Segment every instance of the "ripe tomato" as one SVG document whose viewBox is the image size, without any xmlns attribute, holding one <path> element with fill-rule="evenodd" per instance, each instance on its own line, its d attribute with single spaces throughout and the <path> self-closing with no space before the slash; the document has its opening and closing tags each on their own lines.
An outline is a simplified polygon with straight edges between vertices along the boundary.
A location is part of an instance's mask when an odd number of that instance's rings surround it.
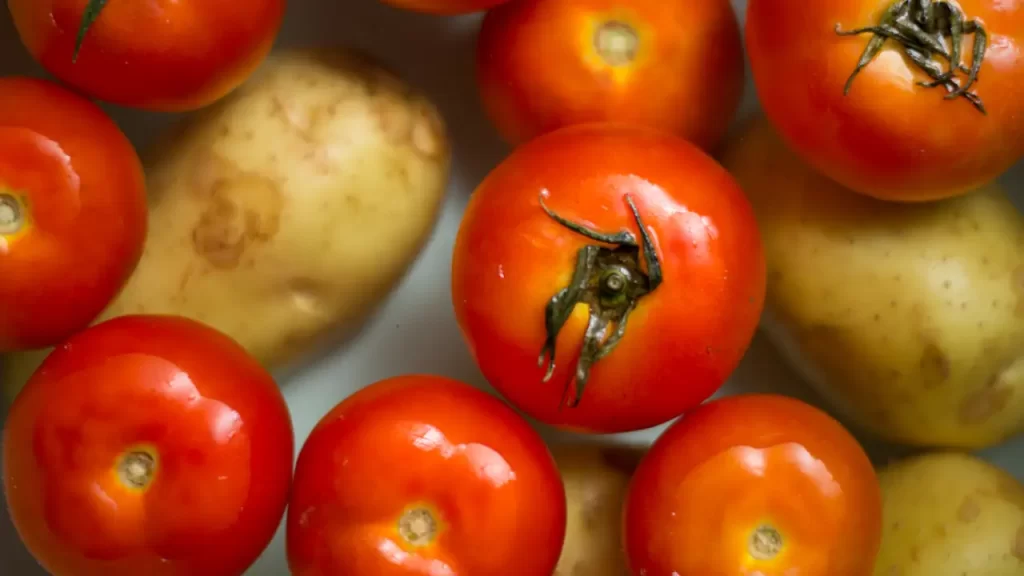
<svg viewBox="0 0 1024 576">
<path fill-rule="evenodd" d="M 514 0 L 487 12 L 478 39 L 477 76 L 484 105 L 502 135 L 514 145 L 556 128 L 584 122 L 607 121 L 638 123 L 672 131 L 709 150 L 721 140 L 738 106 L 743 88 L 743 52 L 737 19 L 729 0 Z"/>
<path fill-rule="evenodd" d="M 624 509 L 624 543 L 632 573 L 653 576 L 871 576 L 881 541 L 881 494 L 871 463 L 853 436 L 827 414 L 798 400 L 776 395 L 745 395 L 708 402 L 676 422 L 659 437 L 642 460 L 628 488 Z"/>
<path fill-rule="evenodd" d="M 266 548 L 281 520 L 287 501 L 293 453 L 293 433 L 287 407 L 271 376 L 234 341 L 200 323 L 176 317 L 123 316 L 97 325 L 75 336 L 49 356 L 14 402 L 3 434 L 4 485 L 12 520 L 29 550 L 49 572 L 63 576 L 105 576 L 117 574 L 156 576 L 240 575 Z"/>
<path fill-rule="evenodd" d="M 508 0 L 380 0 L 385 4 L 412 11 L 442 15 L 449 15 L 462 14 L 485 10 Z"/>
<path fill-rule="evenodd" d="M 21 40 L 33 56 L 49 71 L 63 81 L 96 98 L 127 106 L 158 111 L 186 111 L 206 106 L 234 89 L 260 64 L 272 46 L 284 15 L 285 0 L 182 0 L 172 2 L 143 2 L 124 0 L 9 0 L 8 5 Z"/>
<path fill-rule="evenodd" d="M 956 195 L 995 179 L 1024 154 L 1024 100 L 1019 96 L 1024 77 L 1024 2 L 977 0 L 752 0 L 747 13 L 746 42 L 755 83 L 764 111 L 792 147 L 822 173 L 858 192 L 887 200 L 924 201 Z M 966 33 L 959 44 L 945 40 L 960 26 Z M 980 63 L 975 84 L 968 81 L 974 63 Z M 872 26 L 879 34 L 851 32 Z M 924 87 L 935 78 L 939 85 Z M 956 58 L 958 69 L 948 63 Z"/>
<path fill-rule="evenodd" d="M 764 302 L 765 263 L 752 209 L 730 174 L 694 145 L 670 134 L 635 125 L 585 124 L 550 132 L 519 147 L 483 181 L 470 200 L 455 243 L 452 278 L 453 301 L 458 322 L 483 375 L 515 405 L 541 421 L 567 428 L 597 432 L 619 432 L 649 427 L 668 421 L 710 397 L 734 370 L 753 337 Z"/>
<path fill-rule="evenodd" d="M 141 257 L 147 226 L 147 215 L 144 178 L 138 155 L 114 122 L 91 102 L 53 83 L 30 78 L 0 77 L 0 279 L 0 352 L 54 346 L 93 321 L 119 292 Z"/>
<path fill-rule="evenodd" d="M 498 399 L 458 381 L 436 376 L 410 375 L 386 379 L 361 390 L 339 404 L 316 425 L 299 455 L 287 523 L 287 553 L 292 575 L 298 576 L 486 575 L 551 576 L 560 554 L 566 527 L 566 495 L 553 458 L 537 433 L 518 415 Z"/>
</svg>

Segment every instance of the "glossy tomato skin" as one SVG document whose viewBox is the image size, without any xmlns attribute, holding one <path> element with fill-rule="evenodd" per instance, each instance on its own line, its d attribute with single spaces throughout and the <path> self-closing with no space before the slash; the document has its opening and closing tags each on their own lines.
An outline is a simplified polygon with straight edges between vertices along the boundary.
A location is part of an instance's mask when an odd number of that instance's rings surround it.
<svg viewBox="0 0 1024 576">
<path fill-rule="evenodd" d="M 791 146 L 819 171 L 855 191 L 883 199 L 899 201 L 926 201 L 956 195 L 990 182 L 1013 165 L 1024 153 L 1024 101 L 1019 95 L 1024 79 L 1024 3 L 993 0 L 962 0 L 957 3 L 968 17 L 983 21 L 990 39 L 977 83 L 971 88 L 981 99 L 988 113 L 983 115 L 964 97 L 946 101 L 944 88 L 924 88 L 915 83 L 928 80 L 893 41 L 887 42 L 878 57 L 855 78 L 846 97 L 843 89 L 871 36 L 838 36 L 834 28 L 850 29 L 877 24 L 882 13 L 891 5 L 890 0 L 756 0 L 749 3 L 746 25 L 746 43 L 757 92 L 765 113 Z M 965 37 L 963 64 L 970 65 L 973 36 Z"/>
<path fill-rule="evenodd" d="M 33 56 L 56 77 L 95 98 L 126 106 L 157 111 L 188 111 L 209 105 L 235 88 L 262 62 L 274 42 L 285 12 L 285 0 L 182 0 L 174 2 L 109 1 L 89 30 L 75 61 L 75 44 L 87 2 L 83 0 L 9 0 L 8 5 L 21 40 Z"/>
<path fill-rule="evenodd" d="M 609 121 L 636 123 L 670 131 L 710 150 L 720 141 L 738 107 L 743 88 L 743 53 L 737 17 L 728 0 L 513 0 L 489 11 L 483 21 L 477 45 L 477 79 L 485 108 L 504 138 L 515 145 L 559 127 L 586 122 Z"/>
<path fill-rule="evenodd" d="M 45 347 L 58 344 L 94 320 L 122 288 L 141 257 L 148 224 L 143 170 L 134 148 L 112 120 L 94 104 L 56 84 L 43 80 L 18 77 L 0 78 L 0 211 L 0 276 L 0 352 Z M 3 222 L 14 214 L 16 223 Z"/>
<path fill-rule="evenodd" d="M 384 3 L 402 9 L 418 12 L 439 15 L 451 15 L 472 13 L 488 9 L 507 1 L 508 0 L 380 0 Z"/>
<path fill-rule="evenodd" d="M 827 414 L 798 400 L 782 396 L 753 394 L 721 398 L 704 404 L 669 427 L 646 453 L 628 488 L 624 510 L 624 541 L 631 573 L 652 576 L 871 576 L 880 543 L 881 521 L 881 493 L 870 461 L 854 438 Z"/>
<path fill-rule="evenodd" d="M 272 539 L 287 505 L 294 441 L 288 408 L 270 375 L 233 340 L 197 322 L 176 317 L 124 316 L 90 327 L 54 351 L 40 367 L 13 404 L 4 431 L 3 454 L 5 494 L 14 525 L 30 551 L 49 572 L 63 576 L 109 576 L 113 574 L 144 574 L 148 576 L 240 576 Z M 129 483 L 125 478 L 144 469 L 150 463 L 150 482 Z"/>
<path fill-rule="evenodd" d="M 437 376 L 407 375 L 387 379 L 366 387 L 340 403 L 317 424 L 299 454 L 287 525 L 287 555 L 293 576 L 407 576 L 433 574 L 503 576 L 512 568 L 518 576 L 551 576 L 559 557 L 565 535 L 566 515 L 565 492 L 553 458 L 536 431 L 499 399 L 460 382 Z"/>
<path fill-rule="evenodd" d="M 474 357 L 487 380 L 510 401 L 536 419 L 564 428 L 593 432 L 619 432 L 646 428 L 668 421 L 713 395 L 735 368 L 753 337 L 764 302 L 765 263 L 753 212 L 742 191 L 726 171 L 694 145 L 670 134 L 634 125 L 590 124 L 567 127 L 541 136 L 521 146 L 487 176 L 471 197 L 455 242 L 452 277 L 453 302 L 458 323 Z M 539 205 L 542 193 L 547 207 L 562 217 L 605 231 L 640 231 L 625 198 L 632 198 L 660 262 L 663 281 L 656 289 L 636 300 L 623 336 L 609 354 L 594 363 L 578 404 L 572 401 L 580 390 L 573 380 L 591 307 L 577 303 L 557 337 L 555 372 L 544 382 L 547 363 L 539 359 L 547 337 L 546 310 L 552 298 L 571 283 L 579 251 L 596 243 L 554 221 Z"/>
</svg>

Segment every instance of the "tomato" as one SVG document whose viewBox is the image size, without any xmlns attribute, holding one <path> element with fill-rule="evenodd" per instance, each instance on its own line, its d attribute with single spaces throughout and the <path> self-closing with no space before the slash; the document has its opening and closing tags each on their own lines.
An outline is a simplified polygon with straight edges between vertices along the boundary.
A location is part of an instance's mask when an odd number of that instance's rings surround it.
<svg viewBox="0 0 1024 576">
<path fill-rule="evenodd" d="M 386 4 L 408 10 L 439 15 L 448 15 L 463 14 L 485 10 L 508 0 L 380 0 Z"/>
<path fill-rule="evenodd" d="M 953 196 L 992 181 L 1024 155 L 1024 100 L 1019 96 L 1024 77 L 1024 3 L 1002 0 L 827 0 L 751 0 L 747 13 L 746 42 L 756 88 L 765 113 L 792 147 L 823 174 L 860 193 L 887 200 L 924 201 Z M 951 67 L 953 22 L 960 22 L 966 33 L 955 58 L 961 66 Z M 917 34 L 918 41 L 899 41 L 899 26 L 908 34 Z M 872 26 L 883 35 L 851 32 Z M 975 62 L 980 63 L 975 83 L 968 82 Z M 866 65 L 854 76 L 863 55 Z M 941 85 L 926 87 L 934 76 Z"/>
<path fill-rule="evenodd" d="M 123 0 L 7 0 L 19 36 L 31 54 L 56 77 L 95 98 L 126 106 L 157 111 L 185 111 L 203 107 L 217 100 L 238 86 L 262 61 L 271 48 L 281 24 L 285 9 L 285 0 L 189 0 L 150 2 Z"/>
<path fill-rule="evenodd" d="M 51 82 L 20 77 L 0 78 L 0 279 L 0 352 L 54 346 L 93 321 L 122 288 L 141 257 L 147 226 L 144 173 L 134 148 L 112 120 L 93 103 Z"/>
<path fill-rule="evenodd" d="M 87 329 L 50 354 L 14 402 L 5 427 L 3 446 L 4 486 L 11 517 L 27 548 L 49 572 L 63 576 L 105 576 L 117 574 L 156 576 L 240 576 L 269 543 L 282 518 L 287 501 L 293 453 L 293 433 L 288 409 L 272 377 L 232 339 L 195 321 L 169 316 L 122 316 Z"/>
<path fill-rule="evenodd" d="M 287 556 L 293 576 L 501 575 L 513 572 L 518 576 L 551 576 L 561 551 L 566 525 L 566 495 L 553 458 L 538 434 L 517 414 L 497 398 L 455 380 L 437 376 L 407 375 L 387 379 L 366 387 L 340 403 L 315 426 L 299 455 L 287 520 Z"/>
<path fill-rule="evenodd" d="M 477 79 L 485 108 L 504 138 L 516 145 L 550 130 L 576 123 L 607 121 L 638 123 L 671 131 L 709 150 L 721 140 L 739 104 L 744 80 L 742 43 L 736 16 L 728 0 L 515 0 L 489 11 L 482 22 L 477 49 Z"/>
<path fill-rule="evenodd" d="M 881 522 L 881 493 L 870 461 L 855 439 L 839 423 L 820 410 L 798 400 L 781 396 L 753 394 L 727 397 L 704 404 L 672 425 L 658 438 L 642 460 L 628 488 L 624 509 L 624 542 L 632 574 L 658 576 L 871 576 L 880 544 Z"/>
<path fill-rule="evenodd" d="M 671 134 L 635 125 L 585 124 L 555 130 L 521 146 L 487 176 L 471 197 L 457 236 L 453 256 L 452 289 L 456 318 L 477 364 L 491 384 L 515 405 L 538 420 L 565 428 L 594 432 L 620 432 L 650 427 L 670 420 L 711 396 L 737 366 L 754 334 L 764 302 L 766 265 L 752 209 L 731 175 L 696 146 Z"/>
</svg>

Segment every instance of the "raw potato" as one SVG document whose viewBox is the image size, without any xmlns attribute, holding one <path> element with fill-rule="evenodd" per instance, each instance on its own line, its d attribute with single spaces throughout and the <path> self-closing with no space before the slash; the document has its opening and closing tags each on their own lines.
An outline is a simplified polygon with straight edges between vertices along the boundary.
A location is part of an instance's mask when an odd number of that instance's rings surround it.
<svg viewBox="0 0 1024 576">
<path fill-rule="evenodd" d="M 366 318 L 399 281 L 427 242 L 440 212 L 450 170 L 450 149 L 443 121 L 434 105 L 400 80 L 354 53 L 334 50 L 276 52 L 250 80 L 225 100 L 187 119 L 151 151 L 145 164 L 150 198 L 150 233 L 140 265 L 121 295 L 100 319 L 132 313 L 177 314 L 200 320 L 232 336 L 269 368 L 281 367 Z M 48 351 L 6 357 L 4 387 L 8 397 L 17 392 Z"/>
<path fill-rule="evenodd" d="M 768 295 L 762 326 L 784 355 L 850 419 L 886 439 L 911 445 L 968 448 L 991 446 L 1024 431 L 1024 220 L 996 184 L 958 199 L 924 204 L 885 203 L 855 194 L 815 173 L 788 151 L 762 117 L 724 152 L 723 163 L 737 178 L 754 204 L 764 241 L 768 266 Z"/>
<path fill-rule="evenodd" d="M 973 456 L 954 453 L 940 453 L 919 456 L 889 466 L 878 473 L 883 494 L 884 513 L 883 540 L 873 576 L 1024 576 L 1024 486 L 1005 472 Z"/>
<path fill-rule="evenodd" d="M 562 475 L 567 497 L 567 533 L 561 556 L 553 576 L 629 576 L 622 541 L 622 509 L 628 483 L 644 452 L 640 447 L 588 444 L 555 445 L 552 450 Z"/>
</svg>

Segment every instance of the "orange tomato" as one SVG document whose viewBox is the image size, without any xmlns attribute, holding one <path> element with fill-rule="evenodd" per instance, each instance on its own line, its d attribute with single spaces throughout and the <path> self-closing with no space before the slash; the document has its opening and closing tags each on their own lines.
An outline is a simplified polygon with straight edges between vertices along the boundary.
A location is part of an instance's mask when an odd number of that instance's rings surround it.
<svg viewBox="0 0 1024 576">
<path fill-rule="evenodd" d="M 502 575 L 551 576 L 561 552 L 566 523 L 566 495 L 553 458 L 537 433 L 518 415 L 498 399 L 460 382 L 437 376 L 409 375 L 386 379 L 361 390 L 340 403 L 316 425 L 302 449 L 297 464 L 287 523 L 287 553 L 292 575 L 297 576 Z"/>
<path fill-rule="evenodd" d="M 448 15 L 463 14 L 485 10 L 508 0 L 380 0 L 384 3 L 395 7 L 418 12 L 440 15 Z"/>
<path fill-rule="evenodd" d="M 137 153 L 115 123 L 91 102 L 49 81 L 18 77 L 0 78 L 0 279 L 0 352 L 54 346 L 93 321 L 119 292 L 140 259 L 147 228 L 147 215 L 144 177 Z"/>
<path fill-rule="evenodd" d="M 1024 100 L 1019 96 L 1024 77 L 1024 2 L 995 0 L 815 0 L 751 0 L 747 14 L 746 41 L 753 77 L 765 113 L 792 147 L 820 172 L 857 192 L 888 200 L 923 201 L 953 196 L 992 181 L 1024 155 Z M 965 33 L 955 55 L 950 21 L 962 22 Z M 980 64 L 975 83 L 968 83 L 974 61 Z M 899 34 L 917 34 L 917 41 L 899 41 Z M 851 32 L 871 26 L 882 34 Z M 923 86 L 936 78 L 939 86 Z M 864 67 L 854 75 L 863 57 Z M 949 64 L 955 58 L 960 66 Z"/>
<path fill-rule="evenodd" d="M 632 574 L 659 576 L 871 576 L 880 545 L 882 496 L 872 465 L 855 439 L 837 421 L 818 409 L 795 399 L 770 394 L 727 397 L 704 404 L 679 420 L 657 439 L 641 462 L 629 486 L 624 507 L 624 542 Z"/>
<path fill-rule="evenodd" d="M 637 123 L 671 131 L 709 150 L 721 140 L 738 106 L 743 88 L 743 52 L 737 18 L 728 0 L 513 0 L 486 13 L 478 39 L 477 76 L 484 105 L 502 135 L 514 145 L 565 125 L 596 121 L 612 121 Z"/>
<path fill-rule="evenodd" d="M 21 40 L 36 59 L 56 77 L 93 97 L 126 106 L 159 111 L 184 111 L 203 107 L 222 97 L 239 85 L 262 61 L 271 48 L 281 24 L 285 9 L 285 0 L 188 0 L 149 2 L 124 0 L 9 0 L 8 5 Z"/>
<path fill-rule="evenodd" d="M 464 215 L 454 247 L 452 279 L 453 302 L 458 323 L 484 376 L 510 401 L 536 419 L 565 428 L 595 432 L 619 432 L 650 427 L 667 421 L 707 399 L 723 384 L 742 358 L 756 330 L 765 295 L 765 263 L 753 211 L 732 176 L 696 146 L 671 134 L 636 125 L 586 124 L 559 129 L 522 145 L 489 174 L 473 194 Z"/>
<path fill-rule="evenodd" d="M 234 341 L 206 326 L 178 317 L 123 316 L 88 328 L 49 355 L 14 402 L 4 429 L 3 466 L 5 495 L 14 525 L 29 550 L 49 572 L 62 576 L 104 576 L 130 574 L 153 576 L 240 576 L 267 546 L 280 523 L 287 501 L 293 453 L 293 433 L 287 407 L 271 376 Z"/>
</svg>

